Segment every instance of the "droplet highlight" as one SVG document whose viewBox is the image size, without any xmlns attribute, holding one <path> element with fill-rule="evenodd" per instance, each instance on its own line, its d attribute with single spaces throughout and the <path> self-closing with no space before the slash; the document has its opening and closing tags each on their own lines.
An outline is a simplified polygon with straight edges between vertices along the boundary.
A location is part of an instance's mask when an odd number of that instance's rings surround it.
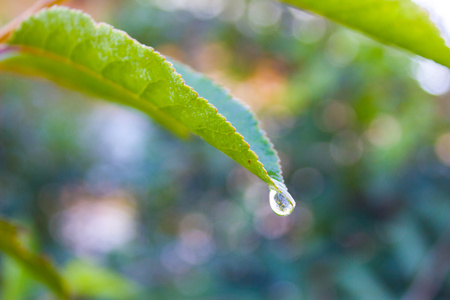
<svg viewBox="0 0 450 300">
<path fill-rule="evenodd" d="M 277 188 L 271 188 L 269 196 L 270 204 L 271 208 L 277 215 L 284 216 L 291 214 L 295 207 L 296 203 L 293 198 L 288 192 L 286 186 L 282 183 L 273 179 L 272 179 Z"/>
</svg>

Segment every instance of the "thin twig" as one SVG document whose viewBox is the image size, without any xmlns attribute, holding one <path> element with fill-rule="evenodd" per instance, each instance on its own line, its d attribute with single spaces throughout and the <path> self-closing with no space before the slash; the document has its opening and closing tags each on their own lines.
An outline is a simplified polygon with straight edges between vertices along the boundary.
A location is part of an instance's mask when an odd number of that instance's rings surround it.
<svg viewBox="0 0 450 300">
<path fill-rule="evenodd" d="M 43 8 L 52 6 L 61 3 L 66 0 L 39 0 L 26 10 L 0 29 L 0 43 L 2 43 L 8 39 L 13 30 L 17 28 L 23 21 Z"/>
</svg>

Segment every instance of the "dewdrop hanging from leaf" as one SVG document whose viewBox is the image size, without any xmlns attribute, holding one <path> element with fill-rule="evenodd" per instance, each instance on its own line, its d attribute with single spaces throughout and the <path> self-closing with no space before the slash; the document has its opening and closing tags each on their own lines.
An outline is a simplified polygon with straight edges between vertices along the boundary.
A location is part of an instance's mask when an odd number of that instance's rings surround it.
<svg viewBox="0 0 450 300">
<path fill-rule="evenodd" d="M 273 181 L 278 189 L 272 188 L 270 190 L 269 197 L 270 205 L 273 211 L 278 215 L 283 216 L 287 216 L 292 213 L 296 205 L 296 203 L 292 196 L 288 192 L 286 187 L 283 183 L 276 181 L 278 180 L 273 180 Z"/>
</svg>

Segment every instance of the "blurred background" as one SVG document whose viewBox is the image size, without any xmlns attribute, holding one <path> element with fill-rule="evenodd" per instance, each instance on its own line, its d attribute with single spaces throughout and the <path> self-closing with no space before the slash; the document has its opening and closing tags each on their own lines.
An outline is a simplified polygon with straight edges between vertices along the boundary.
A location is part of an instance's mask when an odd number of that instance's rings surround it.
<svg viewBox="0 0 450 300">
<path fill-rule="evenodd" d="M 251 106 L 279 153 L 287 186 L 297 202 L 297 207 L 290 217 L 279 217 L 270 210 L 267 186 L 249 172 L 198 137 L 181 142 L 138 111 L 63 89 L 44 81 L 0 73 L 0 213 L 1 217 L 19 220 L 29 228 L 33 247 L 49 255 L 84 299 L 450 299 L 450 125 L 450 70 L 433 63 L 381 45 L 361 35 L 322 19 L 271 1 L 261 0 L 151 0 L 97 1 L 68 1 L 68 5 L 83 9 L 97 20 L 112 24 L 139 41 L 208 75 Z M 10 261 L 1 257 L 0 293 L 2 299 L 49 299 L 46 290 Z M 0 22 L 4 24 L 34 1 L 1 0 Z"/>
</svg>

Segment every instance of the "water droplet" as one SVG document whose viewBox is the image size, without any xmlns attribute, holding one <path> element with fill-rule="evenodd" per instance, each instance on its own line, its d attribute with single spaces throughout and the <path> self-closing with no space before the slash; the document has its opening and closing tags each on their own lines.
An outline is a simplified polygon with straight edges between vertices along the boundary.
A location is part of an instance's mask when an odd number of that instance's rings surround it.
<svg viewBox="0 0 450 300">
<path fill-rule="evenodd" d="M 276 188 L 271 188 L 269 196 L 270 204 L 273 211 L 278 215 L 282 216 L 286 216 L 290 214 L 294 209 L 296 205 L 295 201 L 292 197 L 288 192 L 286 186 L 282 183 L 273 179 L 274 185 L 275 183 Z"/>
</svg>

